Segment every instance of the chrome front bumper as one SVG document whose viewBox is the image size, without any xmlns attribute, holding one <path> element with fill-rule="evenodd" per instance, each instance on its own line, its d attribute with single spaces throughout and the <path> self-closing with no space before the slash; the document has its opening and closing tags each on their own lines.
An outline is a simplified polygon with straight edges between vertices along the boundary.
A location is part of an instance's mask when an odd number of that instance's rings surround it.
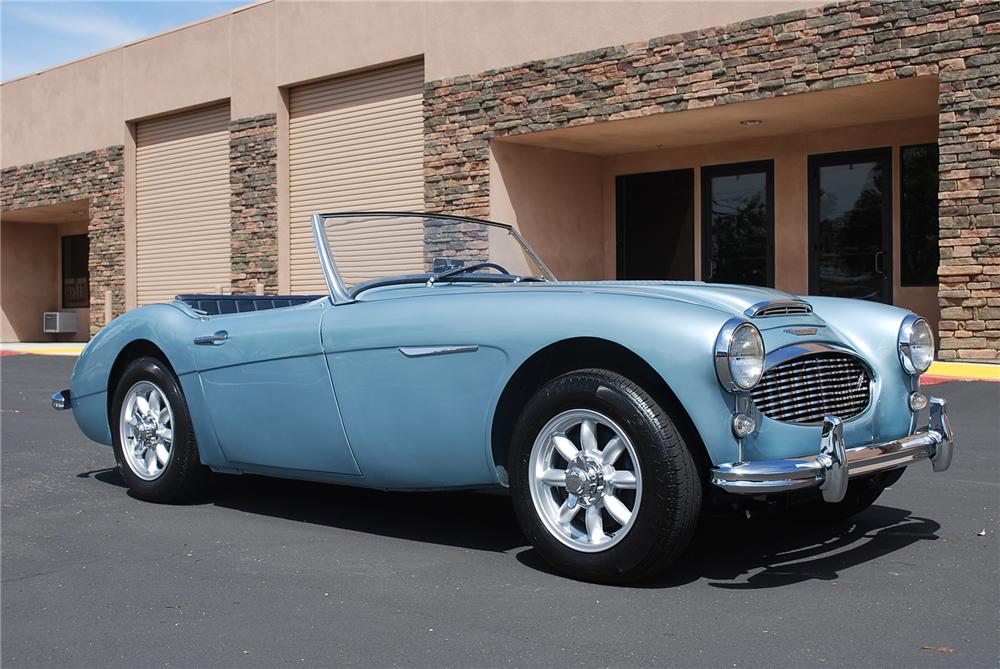
<svg viewBox="0 0 1000 669">
<path fill-rule="evenodd" d="M 947 416 L 945 399 L 931 397 L 929 405 L 931 411 L 927 430 L 889 442 L 848 449 L 845 448 L 842 422 L 838 417 L 830 416 L 824 417 L 819 455 L 801 458 L 732 463 L 720 465 L 712 469 L 712 483 L 731 493 L 755 495 L 785 492 L 818 486 L 826 502 L 840 502 L 845 496 L 849 477 L 875 473 L 901 467 L 925 458 L 930 458 L 934 472 L 945 471 L 950 466 L 953 450 L 953 433 Z"/>
</svg>

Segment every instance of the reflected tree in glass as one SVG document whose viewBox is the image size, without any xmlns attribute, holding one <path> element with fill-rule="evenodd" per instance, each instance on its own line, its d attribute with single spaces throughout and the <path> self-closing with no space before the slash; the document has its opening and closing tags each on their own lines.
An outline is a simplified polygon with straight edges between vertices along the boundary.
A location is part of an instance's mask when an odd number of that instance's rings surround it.
<svg viewBox="0 0 1000 669">
<path fill-rule="evenodd" d="M 711 205 L 709 267 L 705 268 L 706 280 L 713 282 L 767 286 L 769 256 L 767 187 L 765 174 L 761 172 L 726 176 L 711 177 L 710 187 Z"/>
</svg>

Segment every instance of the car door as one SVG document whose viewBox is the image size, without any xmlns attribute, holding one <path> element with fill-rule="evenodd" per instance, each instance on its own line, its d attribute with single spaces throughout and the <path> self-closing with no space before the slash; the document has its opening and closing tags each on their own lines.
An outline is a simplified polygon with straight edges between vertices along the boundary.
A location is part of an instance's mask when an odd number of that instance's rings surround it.
<svg viewBox="0 0 1000 669">
<path fill-rule="evenodd" d="M 443 297 L 443 291 L 408 286 L 398 291 L 407 295 L 398 299 L 362 299 L 328 309 L 322 324 L 323 340 L 346 429 L 359 465 L 372 485 L 397 488 L 427 488 L 486 485 L 496 482 L 489 446 L 488 434 L 493 404 L 510 365 L 506 352 L 485 340 L 477 327 L 481 319 L 468 316 L 473 300 Z"/>
<path fill-rule="evenodd" d="M 203 332 L 192 343 L 207 403 L 220 444 L 228 460 L 235 465 L 281 473 L 312 472 L 357 475 L 361 473 L 352 454 L 340 415 L 320 337 L 320 323 L 328 304 L 315 303 L 304 306 L 210 317 L 201 321 Z"/>
</svg>

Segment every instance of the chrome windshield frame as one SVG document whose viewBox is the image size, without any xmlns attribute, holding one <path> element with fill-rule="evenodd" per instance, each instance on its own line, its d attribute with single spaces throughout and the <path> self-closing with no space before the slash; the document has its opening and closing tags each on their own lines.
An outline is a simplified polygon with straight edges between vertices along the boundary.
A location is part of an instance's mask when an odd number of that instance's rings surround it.
<svg viewBox="0 0 1000 669">
<path fill-rule="evenodd" d="M 311 217 L 313 232 L 321 267 L 327 284 L 331 300 L 335 305 L 354 302 L 337 268 L 329 243 L 326 227 L 326 220 L 331 218 L 390 217 L 432 218 L 457 222 L 476 223 L 505 230 L 512 236 L 544 273 L 546 280 L 555 280 L 555 276 L 533 249 L 513 226 L 488 220 L 456 215 L 425 212 L 393 211 L 354 211 L 350 212 L 336 212 L 316 213 Z"/>
</svg>

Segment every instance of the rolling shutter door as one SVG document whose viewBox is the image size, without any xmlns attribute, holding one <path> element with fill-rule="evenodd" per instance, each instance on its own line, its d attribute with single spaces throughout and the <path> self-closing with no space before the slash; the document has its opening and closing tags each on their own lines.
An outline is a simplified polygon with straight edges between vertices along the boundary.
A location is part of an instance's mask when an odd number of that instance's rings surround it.
<svg viewBox="0 0 1000 669">
<path fill-rule="evenodd" d="M 179 292 L 211 292 L 230 285 L 230 234 L 229 105 L 224 104 L 138 123 L 136 127 L 136 204 L 137 300 L 139 305 L 171 300 Z"/>
<path fill-rule="evenodd" d="M 423 61 L 416 61 L 296 87 L 290 91 L 289 159 L 290 173 L 290 286 L 294 293 L 325 292 L 326 288 L 317 257 L 309 217 L 320 211 L 376 210 L 423 210 Z M 350 225 L 339 234 L 335 225 L 328 228 L 339 271 L 349 285 L 377 274 L 423 272 L 422 244 L 424 228 L 417 222 L 406 225 L 370 227 Z M 371 266 L 372 258 L 379 258 L 378 267 Z"/>
</svg>

